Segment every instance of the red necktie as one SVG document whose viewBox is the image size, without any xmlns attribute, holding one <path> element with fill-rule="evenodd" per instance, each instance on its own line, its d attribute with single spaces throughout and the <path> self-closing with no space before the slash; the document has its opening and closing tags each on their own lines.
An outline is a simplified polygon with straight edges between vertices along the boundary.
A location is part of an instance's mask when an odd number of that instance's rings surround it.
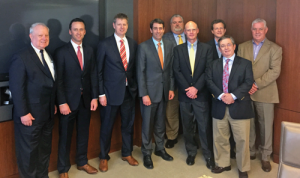
<svg viewBox="0 0 300 178">
<path fill-rule="evenodd" d="M 83 69 L 83 65 L 82 54 L 80 50 L 80 46 L 78 46 L 77 56 L 78 58 L 81 69 L 82 71 Z"/>
<path fill-rule="evenodd" d="M 228 93 L 228 87 L 229 73 L 229 67 L 228 62 L 229 64 L 230 59 L 228 59 L 227 58 L 226 63 L 223 70 L 223 91 L 224 93 Z"/>
<path fill-rule="evenodd" d="M 127 60 L 125 47 L 124 42 L 121 38 L 120 43 L 121 41 L 120 50 L 120 56 L 122 60 L 122 61 L 125 71 L 127 71 Z"/>
</svg>

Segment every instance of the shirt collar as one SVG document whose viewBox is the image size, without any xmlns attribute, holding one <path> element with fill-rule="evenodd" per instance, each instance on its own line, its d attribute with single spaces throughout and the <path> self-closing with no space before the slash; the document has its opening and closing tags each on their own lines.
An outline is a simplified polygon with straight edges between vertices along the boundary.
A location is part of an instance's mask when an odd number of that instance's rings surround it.
<svg viewBox="0 0 300 178">
<path fill-rule="evenodd" d="M 121 39 L 125 42 L 127 40 L 125 35 L 123 38 L 120 38 L 119 36 L 114 33 L 114 36 L 117 42 L 120 42 Z"/>
<path fill-rule="evenodd" d="M 194 48 L 195 47 L 197 47 L 198 39 L 193 43 Z M 191 43 L 187 40 L 187 43 L 189 47 L 191 47 Z"/>
<path fill-rule="evenodd" d="M 184 38 L 185 36 L 184 32 L 180 34 L 179 35 L 182 35 L 180 36 Z M 176 34 L 172 32 L 175 37 L 178 37 L 178 35 Z"/>
<path fill-rule="evenodd" d="M 77 50 L 78 49 L 78 45 L 79 46 L 82 48 L 82 43 L 79 45 L 77 44 L 71 40 L 71 45 L 72 43 L 73 48 Z"/>
<path fill-rule="evenodd" d="M 235 53 L 229 58 L 227 58 L 223 56 L 223 61 L 226 62 L 226 59 L 230 59 L 229 63 L 230 62 L 232 61 L 233 62 L 235 57 Z"/>
<path fill-rule="evenodd" d="M 40 53 L 40 49 L 36 48 L 31 42 L 31 45 L 36 52 L 37 53 L 39 54 Z M 44 50 L 43 48 L 42 50 Z"/>
<path fill-rule="evenodd" d="M 163 44 L 163 42 L 161 38 L 160 42 L 156 41 L 152 36 L 152 39 L 156 47 L 157 47 L 157 44 L 160 43 L 161 43 L 161 47 Z"/>
<path fill-rule="evenodd" d="M 215 46 L 216 45 L 218 45 L 218 43 L 215 39 L 214 37 Z"/>
<path fill-rule="evenodd" d="M 252 38 L 252 42 L 253 44 L 258 46 L 259 45 L 264 43 L 266 39 L 266 38 L 257 45 Z"/>
</svg>

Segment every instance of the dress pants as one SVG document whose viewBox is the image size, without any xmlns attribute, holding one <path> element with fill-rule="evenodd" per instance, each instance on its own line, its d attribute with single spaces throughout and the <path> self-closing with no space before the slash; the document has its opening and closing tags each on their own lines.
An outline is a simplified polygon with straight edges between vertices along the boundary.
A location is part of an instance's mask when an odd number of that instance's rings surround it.
<svg viewBox="0 0 300 178">
<path fill-rule="evenodd" d="M 167 101 L 165 101 L 163 97 L 159 103 L 153 103 L 149 106 L 145 106 L 143 103 L 142 98 L 140 100 L 140 105 L 142 117 L 142 144 L 141 149 L 144 156 L 149 155 L 151 155 L 153 151 L 152 148 L 152 136 L 154 133 L 155 145 L 155 151 L 159 151 L 164 149 L 164 145 L 165 125 L 165 117 Z"/>
<path fill-rule="evenodd" d="M 214 149 L 215 164 L 220 167 L 225 167 L 230 166 L 230 146 L 229 142 L 230 132 L 230 127 L 231 127 L 234 139 L 236 143 L 236 157 L 237 165 L 238 169 L 242 172 L 249 171 L 250 169 L 250 158 L 249 145 L 250 123 L 250 119 L 232 119 L 229 113 L 228 107 L 226 107 L 225 115 L 222 120 L 213 118 L 213 127 Z"/>
<path fill-rule="evenodd" d="M 49 161 L 51 152 L 52 138 L 52 131 L 54 123 L 54 120 L 50 118 L 44 121 L 39 121 L 39 118 L 34 118 L 37 120 L 32 121 L 32 126 L 26 126 L 19 122 L 14 122 L 15 136 L 16 151 L 18 167 L 19 174 L 21 178 L 48 178 L 48 173 Z"/>
<path fill-rule="evenodd" d="M 100 112 L 101 116 L 101 120 L 100 141 L 100 145 L 101 151 L 99 157 L 101 159 L 109 159 L 108 152 L 109 154 L 111 143 L 111 139 L 113 127 L 118 110 L 120 109 L 121 119 L 122 146 L 122 157 L 126 157 L 131 155 L 133 148 L 133 127 L 135 115 L 135 100 L 131 95 L 129 91 L 128 87 L 126 87 L 126 90 L 123 103 L 120 105 L 116 106 L 112 105 L 108 105 L 104 107 L 102 107 Z"/>
<path fill-rule="evenodd" d="M 203 153 L 205 159 L 212 158 L 212 152 L 209 148 L 213 147 L 208 145 L 208 138 L 209 136 L 207 132 L 209 131 L 208 127 L 209 123 L 209 103 L 207 102 L 201 102 L 194 100 L 190 101 L 192 102 L 180 102 L 180 109 L 183 128 L 183 135 L 185 140 L 185 144 L 186 150 L 188 155 L 195 156 L 196 156 L 197 152 L 197 143 L 196 143 L 194 138 L 195 134 L 194 129 L 197 126 L 194 124 L 197 124 L 199 137 Z M 195 122 L 193 121 L 194 119 L 195 117 Z"/>
<path fill-rule="evenodd" d="M 59 173 L 64 173 L 69 171 L 71 165 L 70 162 L 70 151 L 73 129 L 76 120 L 76 128 L 77 132 L 76 137 L 76 160 L 77 166 L 82 166 L 88 163 L 87 154 L 88 143 L 89 135 L 89 129 L 91 113 L 90 108 L 85 108 L 82 95 L 80 101 L 78 108 L 67 115 L 60 115 L 59 122 L 59 140 L 58 159 L 58 163 L 57 167 Z"/>
<path fill-rule="evenodd" d="M 167 103 L 166 112 L 166 133 L 167 137 L 169 140 L 173 140 L 177 138 L 178 134 L 179 126 L 179 107 L 178 94 L 178 90 L 177 88 L 174 92 L 175 95 L 173 99 L 168 101 Z"/>
<path fill-rule="evenodd" d="M 257 118 L 260 131 L 260 134 L 261 144 L 259 147 L 259 149 L 262 155 L 262 160 L 266 161 L 270 161 L 270 156 L 273 150 L 272 149 L 273 130 L 274 112 L 274 103 L 265 103 L 253 101 L 254 108 L 256 117 L 252 119 L 251 118 L 250 135 L 250 155 L 253 156 L 256 154 L 255 143 L 256 137 L 255 120 Z"/>
</svg>

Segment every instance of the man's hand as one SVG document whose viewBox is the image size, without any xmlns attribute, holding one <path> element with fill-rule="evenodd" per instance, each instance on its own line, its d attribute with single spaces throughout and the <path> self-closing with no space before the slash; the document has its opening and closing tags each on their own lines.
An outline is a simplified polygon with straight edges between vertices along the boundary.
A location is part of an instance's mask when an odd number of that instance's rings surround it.
<svg viewBox="0 0 300 178">
<path fill-rule="evenodd" d="M 194 87 L 190 87 L 186 89 L 185 88 L 186 94 L 189 98 L 193 99 L 197 98 L 197 94 L 198 90 Z"/>
<path fill-rule="evenodd" d="M 91 108 L 90 109 L 91 111 L 95 111 L 97 109 L 98 103 L 97 99 L 92 99 L 91 104 Z"/>
<path fill-rule="evenodd" d="M 100 97 L 99 96 L 99 101 L 102 106 L 107 106 L 107 100 L 105 95 Z"/>
<path fill-rule="evenodd" d="M 171 91 L 170 89 L 169 94 L 169 100 L 172 100 L 174 97 L 175 96 L 174 91 Z"/>
<path fill-rule="evenodd" d="M 256 85 L 253 83 L 252 87 L 249 92 L 250 95 L 254 94 L 257 90 L 258 89 Z"/>
<path fill-rule="evenodd" d="M 32 124 L 32 120 L 34 120 L 36 119 L 32 117 L 31 113 L 29 113 L 26 115 L 21 117 L 21 121 L 23 125 L 27 126 L 31 126 Z"/>
<path fill-rule="evenodd" d="M 57 107 L 58 106 L 54 105 L 55 110 L 54 113 L 55 115 L 57 112 Z"/>
<path fill-rule="evenodd" d="M 151 105 L 151 101 L 149 95 L 144 96 L 142 97 L 143 103 L 143 104 L 147 106 Z"/>
<path fill-rule="evenodd" d="M 221 98 L 224 103 L 230 105 L 228 104 L 233 104 L 234 102 L 234 100 L 231 94 L 230 93 L 227 93 L 223 94 L 222 98 Z"/>
<path fill-rule="evenodd" d="M 70 114 L 71 112 L 70 108 L 69 108 L 68 104 L 64 103 L 66 104 L 63 104 L 59 106 L 60 112 L 61 114 L 66 115 Z"/>
</svg>

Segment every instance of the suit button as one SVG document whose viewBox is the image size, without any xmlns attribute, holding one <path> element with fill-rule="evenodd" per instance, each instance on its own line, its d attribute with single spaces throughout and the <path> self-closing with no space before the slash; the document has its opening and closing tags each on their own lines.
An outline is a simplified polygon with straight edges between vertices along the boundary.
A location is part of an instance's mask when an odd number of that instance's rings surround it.
<svg viewBox="0 0 300 178">
<path fill-rule="evenodd" d="M 193 85 L 193 83 L 190 84 Z"/>
</svg>

